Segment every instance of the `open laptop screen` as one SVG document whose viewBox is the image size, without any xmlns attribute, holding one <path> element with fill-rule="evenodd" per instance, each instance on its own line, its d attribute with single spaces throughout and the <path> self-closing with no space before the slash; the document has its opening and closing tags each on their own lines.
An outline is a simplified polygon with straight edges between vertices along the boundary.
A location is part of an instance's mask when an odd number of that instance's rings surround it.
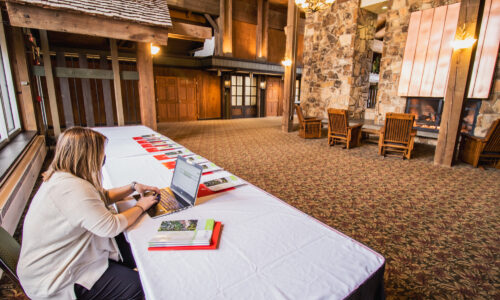
<svg viewBox="0 0 500 300">
<path fill-rule="evenodd" d="M 187 201 L 193 206 L 196 198 L 201 177 L 203 169 L 201 166 L 195 164 L 189 163 L 184 157 L 180 156 L 177 159 L 171 185 L 171 189 L 176 193 L 180 195 L 183 199 Z"/>
</svg>

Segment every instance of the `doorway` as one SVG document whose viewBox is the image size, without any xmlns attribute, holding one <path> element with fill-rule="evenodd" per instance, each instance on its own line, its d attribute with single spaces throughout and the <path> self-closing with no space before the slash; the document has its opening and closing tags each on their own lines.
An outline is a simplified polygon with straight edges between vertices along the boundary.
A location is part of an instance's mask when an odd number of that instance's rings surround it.
<svg viewBox="0 0 500 300">
<path fill-rule="evenodd" d="M 267 78 L 266 101 L 266 116 L 281 116 L 283 111 L 283 83 L 280 77 L 269 77 Z"/>
<path fill-rule="evenodd" d="M 197 84 L 195 78 L 183 77 L 161 76 L 156 76 L 156 83 L 157 106 L 158 120 L 160 122 L 169 122 L 195 120 L 197 119 L 196 111 L 196 92 Z"/>
<path fill-rule="evenodd" d="M 242 75 L 232 75 L 231 78 L 231 118 L 248 118 L 257 117 L 257 82 L 256 78 L 252 76 L 253 77 Z"/>
</svg>

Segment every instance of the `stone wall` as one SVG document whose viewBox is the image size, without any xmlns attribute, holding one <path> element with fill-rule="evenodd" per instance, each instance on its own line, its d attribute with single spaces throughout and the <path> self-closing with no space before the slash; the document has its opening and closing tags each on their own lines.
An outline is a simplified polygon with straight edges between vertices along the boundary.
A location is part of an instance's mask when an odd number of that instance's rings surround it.
<svg viewBox="0 0 500 300">
<path fill-rule="evenodd" d="M 383 124 L 386 112 L 395 112 L 404 113 L 406 106 L 406 98 L 397 96 L 398 85 L 400 76 L 409 23 L 411 13 L 417 11 L 452 4 L 461 1 L 453 0 L 395 0 L 389 1 L 384 38 L 383 40 L 384 44 L 381 62 L 379 88 L 377 99 L 375 118 L 375 123 Z"/>
<path fill-rule="evenodd" d="M 307 115 L 325 117 L 327 108 L 336 108 L 349 109 L 352 117 L 361 117 L 363 111 L 365 98 L 368 94 L 368 81 L 372 55 L 369 44 L 369 40 L 373 39 L 376 16 L 359 8 L 359 0 L 349 0 L 342 3 L 335 2 L 328 10 L 307 14 L 304 41 L 304 70 L 302 79 L 301 104 Z"/>
</svg>

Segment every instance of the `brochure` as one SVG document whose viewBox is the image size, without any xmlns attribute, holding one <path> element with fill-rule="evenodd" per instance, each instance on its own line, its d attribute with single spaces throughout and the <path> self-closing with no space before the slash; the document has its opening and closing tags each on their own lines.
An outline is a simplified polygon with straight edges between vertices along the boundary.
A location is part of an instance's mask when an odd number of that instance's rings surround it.
<svg viewBox="0 0 500 300">
<path fill-rule="evenodd" d="M 202 219 L 200 220 L 181 220 L 163 221 L 155 236 L 149 241 L 149 247 L 185 246 L 202 245 L 210 245 L 215 221 L 212 219 Z"/>
</svg>

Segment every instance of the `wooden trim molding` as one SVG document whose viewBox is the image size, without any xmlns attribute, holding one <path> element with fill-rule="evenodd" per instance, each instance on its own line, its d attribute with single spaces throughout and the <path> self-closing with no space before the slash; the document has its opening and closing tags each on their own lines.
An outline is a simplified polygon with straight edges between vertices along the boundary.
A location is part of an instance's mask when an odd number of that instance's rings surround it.
<svg viewBox="0 0 500 300">
<path fill-rule="evenodd" d="M 37 136 L 30 145 L 14 167 L 6 179 L 0 187 L 0 225 L 12 235 L 16 228 L 39 174 L 46 155 L 45 136 Z"/>
</svg>

